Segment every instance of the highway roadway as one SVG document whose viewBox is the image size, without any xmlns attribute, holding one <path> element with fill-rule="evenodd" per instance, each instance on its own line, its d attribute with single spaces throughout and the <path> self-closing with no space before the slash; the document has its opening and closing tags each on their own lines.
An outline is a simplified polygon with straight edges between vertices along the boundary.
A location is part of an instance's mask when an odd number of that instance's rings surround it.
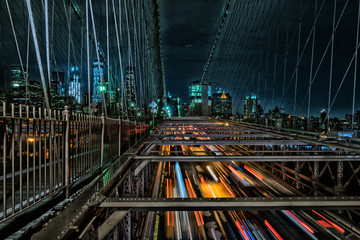
<svg viewBox="0 0 360 240">
<path fill-rule="evenodd" d="M 155 186 L 159 188 L 157 197 L 174 198 L 220 198 L 301 196 L 301 192 L 278 178 L 255 162 L 232 161 L 230 156 L 243 155 L 251 155 L 251 150 L 242 145 L 168 145 L 158 145 L 152 150 L 162 156 L 171 155 L 184 156 L 229 155 L 229 161 L 215 162 L 161 162 L 158 167 L 161 167 L 159 181 Z M 343 239 L 348 233 L 345 226 L 338 222 L 326 211 L 311 210 L 303 211 L 285 210 L 278 211 L 175 211 L 157 212 L 153 224 L 153 239 L 242 239 L 246 240 L 271 239 Z M 162 134 L 173 134 L 172 140 L 206 140 L 216 142 L 210 135 L 217 133 L 207 132 L 207 128 L 199 128 L 190 125 L 186 129 L 170 128 Z M 191 138 L 185 135 L 191 133 Z M 181 136 L 175 137 L 180 132 Z"/>
</svg>

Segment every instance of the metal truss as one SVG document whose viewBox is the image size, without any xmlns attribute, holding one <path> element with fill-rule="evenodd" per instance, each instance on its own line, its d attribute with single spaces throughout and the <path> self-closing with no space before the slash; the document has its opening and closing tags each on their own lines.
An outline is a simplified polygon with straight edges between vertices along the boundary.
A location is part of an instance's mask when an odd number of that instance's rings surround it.
<svg viewBox="0 0 360 240">
<path fill-rule="evenodd" d="M 124 209 L 130 209 L 133 211 L 150 211 L 154 210 L 159 211 L 182 211 L 205 210 L 269 210 L 294 209 L 310 210 L 315 208 L 318 209 L 360 209 L 360 197 L 274 197 L 276 198 L 255 197 L 251 198 L 246 198 L 109 198 L 104 200 L 100 205 L 100 207 L 106 207 Z"/>
<path fill-rule="evenodd" d="M 351 155 L 347 156 L 339 155 L 329 155 L 331 156 L 317 155 L 299 156 L 293 155 L 295 156 L 137 156 L 133 158 L 140 160 L 144 160 L 152 162 L 166 161 L 175 162 L 206 162 L 217 161 L 215 162 L 222 161 L 244 161 L 249 162 L 247 161 L 256 162 L 292 162 L 305 161 L 316 162 L 320 161 L 335 162 L 341 161 L 343 162 L 360 161 L 360 155 Z M 355 169 L 356 173 L 360 170 L 359 169 Z"/>
</svg>

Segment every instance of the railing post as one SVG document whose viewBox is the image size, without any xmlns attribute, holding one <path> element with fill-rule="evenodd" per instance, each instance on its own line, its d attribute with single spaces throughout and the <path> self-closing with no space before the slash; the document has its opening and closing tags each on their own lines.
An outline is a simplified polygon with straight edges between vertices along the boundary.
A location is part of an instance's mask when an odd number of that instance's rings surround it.
<svg viewBox="0 0 360 240">
<path fill-rule="evenodd" d="M 104 150 L 104 142 L 105 126 L 105 118 L 103 113 L 101 117 L 102 125 L 101 141 L 101 160 L 100 165 L 101 169 L 103 168 L 103 164 Z"/>
<path fill-rule="evenodd" d="M 69 158 L 70 160 L 69 153 L 69 136 L 70 130 L 69 132 L 70 126 L 69 115 L 69 111 L 67 106 L 65 106 L 65 109 L 63 113 L 64 113 L 66 125 L 65 140 L 65 182 L 66 194 L 66 198 L 69 198 L 69 182 L 70 178 L 69 173 L 70 175 L 69 162 Z"/>
</svg>

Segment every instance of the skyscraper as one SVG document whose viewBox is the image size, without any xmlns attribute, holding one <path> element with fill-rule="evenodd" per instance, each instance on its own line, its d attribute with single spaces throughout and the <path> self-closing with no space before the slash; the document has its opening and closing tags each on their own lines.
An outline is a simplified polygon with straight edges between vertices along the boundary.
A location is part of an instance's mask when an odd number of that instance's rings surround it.
<svg viewBox="0 0 360 240">
<path fill-rule="evenodd" d="M 249 95 L 244 97 L 244 116 L 249 117 L 255 117 L 257 113 L 257 107 L 258 99 L 256 95 Z"/>
<path fill-rule="evenodd" d="M 215 92 L 212 96 L 212 115 L 216 117 L 225 118 L 225 119 L 229 118 L 232 113 L 232 99 L 229 93 L 225 93 L 221 88 L 217 88 Z"/>
<path fill-rule="evenodd" d="M 65 87 L 66 82 L 64 81 L 65 77 L 65 73 L 63 72 L 54 71 L 52 72 L 51 81 L 52 81 L 51 88 L 51 94 L 53 95 L 57 95 L 58 97 L 62 97 L 68 95 L 68 90 L 66 85 Z"/>
<path fill-rule="evenodd" d="M 191 83 L 190 82 L 189 91 L 189 114 L 193 116 L 210 116 L 211 114 L 211 107 L 212 103 L 211 96 L 211 84 L 206 82 L 201 83 L 200 81 L 195 81 Z"/>
<path fill-rule="evenodd" d="M 106 84 L 104 74 L 104 63 L 103 63 L 96 60 L 93 63 L 92 68 L 93 66 L 93 82 L 92 97 L 92 101 L 97 103 L 102 102 L 103 98 L 103 96 L 102 94 L 106 92 Z"/>
<path fill-rule="evenodd" d="M 11 98 L 12 102 L 15 102 L 19 104 L 23 104 L 28 103 L 29 97 L 29 90 L 27 85 L 26 87 L 26 82 L 28 81 L 29 75 L 27 72 L 23 71 L 20 65 L 12 65 L 10 70 L 11 72 L 11 85 L 12 87 L 9 94 L 10 98 Z"/>
<path fill-rule="evenodd" d="M 69 96 L 70 96 L 74 97 L 77 103 L 81 103 L 81 96 L 82 98 L 81 91 L 80 72 L 79 68 L 74 66 L 70 68 L 70 72 L 69 89 Z"/>
<path fill-rule="evenodd" d="M 137 106 L 136 101 L 136 91 L 135 72 L 135 67 L 131 66 L 127 66 L 129 67 L 126 67 L 126 94 L 125 99 L 126 103 L 127 111 L 128 116 L 135 116 L 136 114 L 136 110 Z"/>
<path fill-rule="evenodd" d="M 25 71 L 23 71 L 20 65 L 12 65 L 11 68 L 11 84 L 12 88 L 26 87 L 26 81 L 28 80 L 29 74 Z"/>
</svg>

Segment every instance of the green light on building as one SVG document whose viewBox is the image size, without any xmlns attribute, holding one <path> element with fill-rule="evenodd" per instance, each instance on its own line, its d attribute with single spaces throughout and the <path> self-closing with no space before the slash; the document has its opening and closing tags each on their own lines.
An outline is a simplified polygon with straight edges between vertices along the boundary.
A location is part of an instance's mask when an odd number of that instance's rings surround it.
<svg viewBox="0 0 360 240">
<path fill-rule="evenodd" d="M 106 86 L 100 86 L 99 88 L 99 92 L 106 92 Z"/>
</svg>

